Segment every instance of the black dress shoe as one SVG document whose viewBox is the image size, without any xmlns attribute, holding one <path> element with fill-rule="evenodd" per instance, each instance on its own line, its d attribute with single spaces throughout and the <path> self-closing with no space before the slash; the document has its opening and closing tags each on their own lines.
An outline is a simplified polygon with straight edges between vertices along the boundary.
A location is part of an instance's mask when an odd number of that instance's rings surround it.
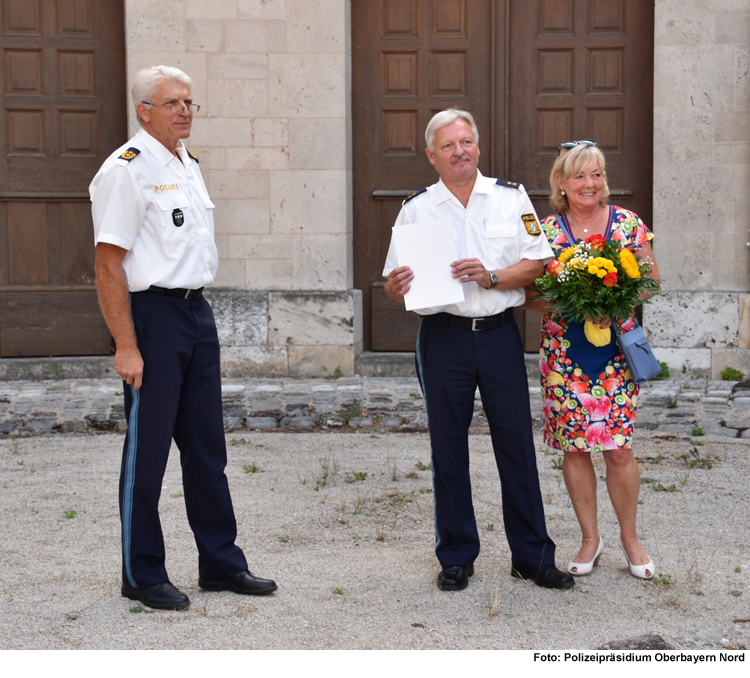
<svg viewBox="0 0 750 678">
<path fill-rule="evenodd" d="M 468 578 L 474 575 L 474 566 L 472 564 L 467 566 L 452 566 L 443 568 L 437 577 L 438 588 L 442 590 L 456 591 L 465 589 L 468 585 Z"/>
<path fill-rule="evenodd" d="M 259 578 L 255 576 L 250 572 L 246 570 L 230 576 L 223 577 L 216 579 L 210 579 L 199 578 L 199 586 L 206 590 L 214 591 L 231 590 L 238 594 L 251 595 L 266 595 L 272 593 L 277 590 L 277 584 L 272 580 Z"/>
<path fill-rule="evenodd" d="M 537 568 L 532 568 L 520 566 L 512 567 L 511 576 L 521 579 L 531 579 L 538 585 L 546 588 L 563 589 L 573 587 L 575 583 L 573 576 L 568 575 L 562 572 L 554 565 L 544 565 Z"/>
<path fill-rule="evenodd" d="M 168 581 L 151 587 L 145 588 L 136 588 L 123 583 L 121 589 L 121 595 L 132 600 L 138 600 L 147 606 L 155 609 L 176 610 L 180 610 L 188 608 L 190 604 L 188 596 L 181 592 Z"/>
</svg>

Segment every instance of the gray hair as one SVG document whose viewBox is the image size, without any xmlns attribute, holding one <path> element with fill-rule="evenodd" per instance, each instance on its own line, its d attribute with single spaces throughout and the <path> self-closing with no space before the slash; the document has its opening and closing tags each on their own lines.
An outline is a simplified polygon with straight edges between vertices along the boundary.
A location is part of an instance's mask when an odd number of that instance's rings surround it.
<svg viewBox="0 0 750 678">
<path fill-rule="evenodd" d="M 430 152 L 434 152 L 433 145 L 435 136 L 438 130 L 451 124 L 458 119 L 465 121 L 471 128 L 474 138 L 475 143 L 479 143 L 479 133 L 473 116 L 468 112 L 464 110 L 454 108 L 450 108 L 435 114 L 428 124 L 425 133 L 425 141 Z"/>
<path fill-rule="evenodd" d="M 192 84 L 191 78 L 181 70 L 175 67 L 161 65 L 143 69 L 136 75 L 133 81 L 131 93 L 138 121 L 142 127 L 143 123 L 137 106 L 141 103 L 151 101 L 155 94 L 161 82 L 166 81 L 181 83 L 186 85 L 191 88 Z"/>
<path fill-rule="evenodd" d="M 563 149 L 553 165 L 549 178 L 552 191 L 550 198 L 550 203 L 555 212 L 567 212 L 569 208 L 568 197 L 562 194 L 557 178 L 559 176 L 563 179 L 567 179 L 598 164 L 602 172 L 603 188 L 600 205 L 604 206 L 608 204 L 610 192 L 607 181 L 606 172 L 606 163 L 603 153 L 595 146 L 580 144 L 569 150 Z"/>
</svg>

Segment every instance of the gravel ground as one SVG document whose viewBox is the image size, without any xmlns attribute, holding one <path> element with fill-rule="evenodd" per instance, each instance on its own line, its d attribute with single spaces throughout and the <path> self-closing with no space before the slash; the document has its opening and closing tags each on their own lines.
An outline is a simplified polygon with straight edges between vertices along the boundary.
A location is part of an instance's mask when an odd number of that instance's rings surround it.
<svg viewBox="0 0 750 678">
<path fill-rule="evenodd" d="M 440 592 L 436 587 L 431 482 L 429 440 L 425 434 L 230 433 L 228 475 L 239 526 L 239 540 L 255 573 L 276 579 L 280 591 L 265 599 L 202 591 L 197 584 L 197 555 L 186 519 L 176 449 L 172 453 L 164 482 L 161 506 L 170 580 L 190 596 L 193 605 L 185 612 L 149 611 L 120 596 L 120 551 L 117 491 L 122 435 L 58 435 L 0 440 L 0 649 L 584 649 L 664 646 L 679 649 L 750 646 L 750 527 L 748 521 L 750 441 L 707 435 L 696 448 L 688 438 L 651 431 L 638 434 L 634 451 L 641 463 L 642 483 L 639 529 L 662 584 L 631 578 L 617 543 L 618 531 L 603 481 L 599 486 L 600 524 L 606 547 L 599 567 L 569 591 L 549 591 L 509 577 L 510 555 L 503 529 L 499 482 L 488 435 L 472 435 L 472 479 L 482 550 L 470 586 L 462 592 Z M 577 549 L 580 533 L 555 460 L 537 439 L 538 461 L 549 532 L 558 545 L 557 563 L 562 569 Z"/>
</svg>

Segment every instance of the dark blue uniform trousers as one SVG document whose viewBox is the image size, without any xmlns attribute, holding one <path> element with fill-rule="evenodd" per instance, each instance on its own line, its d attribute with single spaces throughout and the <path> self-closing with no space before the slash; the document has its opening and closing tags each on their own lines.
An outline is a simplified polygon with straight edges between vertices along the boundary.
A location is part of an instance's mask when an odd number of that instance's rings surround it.
<svg viewBox="0 0 750 678">
<path fill-rule="evenodd" d="M 496 328 L 479 332 L 447 326 L 436 316 L 423 316 L 418 334 L 416 355 L 417 371 L 425 400 L 432 451 L 433 481 L 435 505 L 436 553 L 442 567 L 472 564 L 479 554 L 480 546 L 472 500 L 469 464 L 468 430 L 473 416 L 475 391 L 478 385 L 489 427 L 501 484 L 505 532 L 511 549 L 513 566 L 537 567 L 554 563 L 555 544 L 547 535 L 533 441 L 527 379 L 521 340 L 515 320 Z"/>
<path fill-rule="evenodd" d="M 120 481 L 120 504 L 123 550 L 123 581 L 132 586 L 145 588 L 167 581 L 164 540 L 157 510 L 172 437 L 179 448 L 187 515 L 199 551 L 199 577 L 212 578 L 235 574 L 248 568 L 243 553 L 236 543 L 236 523 L 225 473 L 227 455 L 223 423 L 218 338 L 212 310 L 205 299 L 188 300 L 152 292 L 131 294 L 131 310 L 139 349 L 144 361 L 143 385 L 139 391 L 125 385 L 125 410 L 128 426 L 124 447 Z"/>
</svg>

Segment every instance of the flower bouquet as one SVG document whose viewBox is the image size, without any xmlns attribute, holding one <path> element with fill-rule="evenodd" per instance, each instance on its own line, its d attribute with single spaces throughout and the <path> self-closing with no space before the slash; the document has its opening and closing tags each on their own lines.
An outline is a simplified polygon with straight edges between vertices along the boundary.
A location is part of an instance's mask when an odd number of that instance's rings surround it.
<svg viewBox="0 0 750 678">
<path fill-rule="evenodd" d="M 565 250 L 547 265 L 545 275 L 535 280 L 534 290 L 540 299 L 551 305 L 555 311 L 571 321 L 584 323 L 584 330 L 589 341 L 599 347 L 609 343 L 611 336 L 609 328 L 602 330 L 594 320 L 599 319 L 626 319 L 631 313 L 634 306 L 646 301 L 640 295 L 644 293 L 651 295 L 662 294 L 659 289 L 660 281 L 650 276 L 652 270 L 650 260 L 638 257 L 627 247 L 612 241 L 607 241 L 600 235 L 594 235 Z"/>
</svg>

